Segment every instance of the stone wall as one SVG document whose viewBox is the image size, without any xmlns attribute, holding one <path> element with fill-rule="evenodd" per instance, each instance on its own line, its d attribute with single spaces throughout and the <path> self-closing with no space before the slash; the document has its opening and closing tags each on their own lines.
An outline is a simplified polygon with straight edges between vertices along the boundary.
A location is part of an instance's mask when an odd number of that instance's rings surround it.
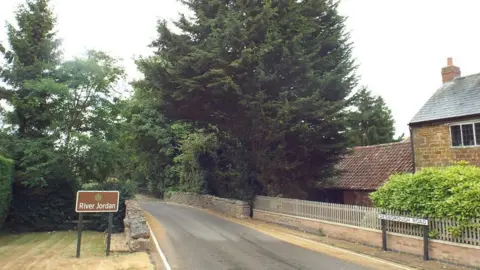
<svg viewBox="0 0 480 270">
<path fill-rule="evenodd" d="M 209 195 L 203 195 L 192 193 L 176 192 L 164 197 L 165 202 L 170 202 L 192 206 L 200 208 L 210 209 L 227 215 L 239 218 L 249 218 L 250 216 L 251 209 L 248 203 L 243 201 L 230 199 L 221 198 Z"/>
<path fill-rule="evenodd" d="M 417 171 L 423 168 L 427 167 L 444 166 L 451 165 L 453 161 L 465 160 L 475 165 L 480 166 L 480 147 L 451 147 L 451 143 L 450 130 L 449 125 L 452 123 L 444 122 L 439 123 L 430 124 L 412 128 L 413 140 L 414 145 L 415 165 Z"/>
<path fill-rule="evenodd" d="M 126 207 L 126 213 L 124 221 L 124 228 L 125 226 L 124 234 L 126 239 L 126 243 L 130 251 L 134 252 L 137 251 L 144 251 L 148 249 L 149 242 L 150 238 L 150 231 L 147 225 L 146 220 L 144 216 L 143 211 L 137 202 L 132 200 L 125 201 Z"/>
<path fill-rule="evenodd" d="M 321 233 L 329 237 L 340 239 L 371 246 L 382 247 L 381 231 L 353 226 L 312 219 L 299 217 L 253 209 L 253 218 L 295 228 L 316 234 Z M 480 247 L 435 240 L 429 240 L 429 254 L 430 258 L 442 261 L 473 267 L 480 267 Z M 423 238 L 393 233 L 387 233 L 387 248 L 390 250 L 423 256 Z"/>
</svg>

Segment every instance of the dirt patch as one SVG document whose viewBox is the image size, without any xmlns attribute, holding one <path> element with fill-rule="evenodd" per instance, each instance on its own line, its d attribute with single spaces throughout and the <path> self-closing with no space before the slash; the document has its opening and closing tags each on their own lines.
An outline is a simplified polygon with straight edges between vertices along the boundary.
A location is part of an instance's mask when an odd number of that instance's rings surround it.
<svg viewBox="0 0 480 270">
<path fill-rule="evenodd" d="M 112 234 L 111 239 L 111 243 L 110 248 L 111 252 L 129 253 L 129 250 L 126 243 L 126 239 L 124 233 L 115 233 L 117 234 Z"/>
<path fill-rule="evenodd" d="M 63 232 L 50 232 L 18 234 L 6 235 L 0 236 L 0 269 L 28 269 L 32 270 L 41 269 L 87 269 L 101 270 L 114 269 L 154 270 L 147 253 L 143 252 L 124 254 L 111 253 L 109 257 L 105 256 L 104 233 L 85 231 L 82 236 L 81 258 L 75 258 L 77 233 L 73 231 L 65 231 Z"/>
</svg>

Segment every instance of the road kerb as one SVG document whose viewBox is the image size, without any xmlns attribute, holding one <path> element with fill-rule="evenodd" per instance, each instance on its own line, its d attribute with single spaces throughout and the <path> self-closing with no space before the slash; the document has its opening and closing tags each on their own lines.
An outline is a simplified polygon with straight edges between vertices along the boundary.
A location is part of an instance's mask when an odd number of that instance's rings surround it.
<svg viewBox="0 0 480 270">
<path fill-rule="evenodd" d="M 331 245 L 329 245 L 305 238 L 286 233 L 280 232 L 279 233 L 281 234 L 304 241 L 305 241 L 328 248 L 343 252 L 349 254 L 368 259 L 374 261 L 382 263 L 399 269 L 410 270 L 414 270 L 414 268 L 412 268 L 384 260 L 380 259 L 370 256 L 362 254 L 345 249 L 336 247 Z"/>
<path fill-rule="evenodd" d="M 352 255 L 356 257 L 364 260 L 373 262 L 381 264 L 390 268 L 388 269 L 393 269 L 412 270 L 416 269 L 389 261 L 381 259 L 371 256 L 359 253 L 345 249 L 326 244 L 306 238 L 283 232 L 271 229 L 270 231 L 256 226 L 249 226 L 248 222 L 242 221 L 237 220 L 233 218 L 223 216 L 217 213 L 213 213 L 207 210 L 207 211 L 237 224 L 251 228 L 255 230 L 266 234 L 291 244 L 298 245 L 298 244 L 288 240 L 284 238 L 285 237 L 290 238 L 296 239 L 301 241 L 313 244 L 317 247 L 321 247 L 328 250 L 336 251 L 337 254 L 328 253 L 316 250 L 315 251 L 341 259 L 347 260 L 356 263 L 365 264 L 351 258 L 347 258 L 338 254 L 339 253 L 342 253 L 346 255 Z M 374 267 L 374 269 L 385 269 L 382 267 Z M 284 237 L 279 237 L 279 236 L 283 235 Z M 299 245 L 306 248 L 302 245 Z"/>
</svg>

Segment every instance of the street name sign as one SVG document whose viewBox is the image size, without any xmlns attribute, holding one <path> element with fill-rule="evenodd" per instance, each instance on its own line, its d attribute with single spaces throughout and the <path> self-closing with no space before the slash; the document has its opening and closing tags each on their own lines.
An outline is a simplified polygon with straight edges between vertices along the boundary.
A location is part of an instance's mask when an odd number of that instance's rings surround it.
<svg viewBox="0 0 480 270">
<path fill-rule="evenodd" d="M 385 214 L 379 214 L 378 217 L 379 219 L 393 221 L 406 223 L 422 225 L 426 226 L 428 225 L 428 221 L 427 219 L 413 218 L 409 217 L 397 216 Z"/>
<path fill-rule="evenodd" d="M 382 213 L 382 214 L 377 215 L 381 222 L 382 238 L 382 249 L 387 252 L 387 221 L 392 221 L 420 225 L 423 227 L 423 258 L 425 261 L 429 260 L 429 242 L 428 237 L 429 227 L 429 223 L 428 219 L 415 218 L 409 217 L 391 215 Z"/>
<path fill-rule="evenodd" d="M 75 211 L 79 213 L 85 213 L 108 212 L 118 212 L 119 206 L 119 191 L 92 191 L 78 191 L 77 194 Z"/>
</svg>

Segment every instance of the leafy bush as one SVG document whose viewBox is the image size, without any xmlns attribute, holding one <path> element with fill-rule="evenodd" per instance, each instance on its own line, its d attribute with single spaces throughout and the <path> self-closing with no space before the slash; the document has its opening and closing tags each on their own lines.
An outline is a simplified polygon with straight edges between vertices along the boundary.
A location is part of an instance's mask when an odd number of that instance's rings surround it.
<svg viewBox="0 0 480 270">
<path fill-rule="evenodd" d="M 413 214 L 426 217 L 449 218 L 454 218 L 461 221 L 467 221 L 473 218 L 480 218 L 480 168 L 478 167 L 469 165 L 465 162 L 461 162 L 452 166 L 437 168 L 426 168 L 415 174 L 399 174 L 391 176 L 389 180 L 385 185 L 375 192 L 371 194 L 371 198 L 375 206 L 380 208 L 403 211 L 407 211 Z"/>
<path fill-rule="evenodd" d="M 179 179 L 179 190 L 184 192 L 205 193 L 207 188 L 206 177 L 206 170 L 203 168 L 210 167 L 204 163 L 210 163 L 214 165 L 212 161 L 217 145 L 217 139 L 214 133 L 204 133 L 203 130 L 198 130 L 200 131 L 189 134 L 185 139 L 181 141 L 180 154 L 173 159 L 176 165 Z"/>
<path fill-rule="evenodd" d="M 132 199 L 135 195 L 137 187 L 133 181 L 121 181 L 114 179 L 110 179 L 103 183 L 96 183 L 84 184 L 82 187 L 83 190 L 118 190 L 120 194 L 119 203 L 119 211 L 113 214 L 113 223 L 112 232 L 122 232 L 124 228 L 123 221 L 125 217 L 125 200 Z M 108 213 L 96 213 L 92 214 L 88 213 L 89 214 L 84 215 L 84 219 L 93 221 L 89 223 L 84 224 L 84 228 L 99 231 L 106 231 L 108 228 Z"/>
<path fill-rule="evenodd" d="M 0 228 L 1 228 L 9 210 L 12 196 L 12 189 L 13 167 L 13 161 L 4 157 L 0 155 Z"/>
</svg>

